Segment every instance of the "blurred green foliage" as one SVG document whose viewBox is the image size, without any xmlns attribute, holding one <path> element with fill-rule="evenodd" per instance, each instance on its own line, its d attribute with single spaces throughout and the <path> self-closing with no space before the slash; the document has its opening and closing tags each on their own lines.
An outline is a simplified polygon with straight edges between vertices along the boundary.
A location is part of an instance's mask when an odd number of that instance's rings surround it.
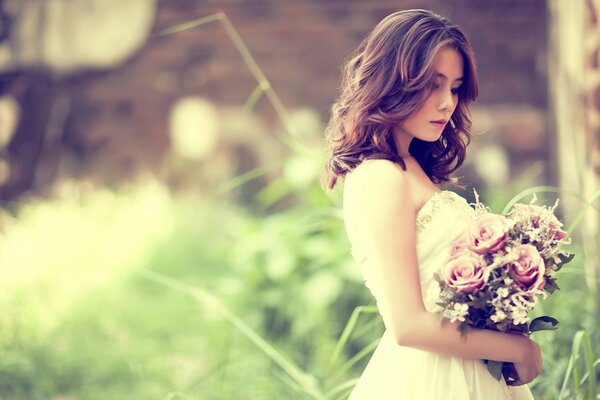
<svg viewBox="0 0 600 400">
<path fill-rule="evenodd" d="M 12 215 L 3 214 L 0 253 L 0 399 L 231 399 L 345 399 L 364 367 L 384 328 L 351 257 L 340 213 L 341 192 L 324 193 L 317 184 L 324 156 L 299 143 L 280 100 L 225 15 L 220 13 L 171 30 L 183 30 L 212 21 L 220 21 L 257 80 L 258 95 L 252 95 L 246 109 L 249 113 L 260 96 L 265 92 L 292 138 L 283 138 L 292 151 L 282 163 L 279 174 L 255 196 L 249 198 L 243 188 L 246 181 L 274 169 L 265 165 L 223 185 L 223 190 L 205 197 L 175 197 L 161 184 L 150 180 L 120 191 L 95 190 L 78 183 L 66 184 L 57 199 L 25 201 Z M 543 303 L 536 313 L 552 315 L 562 322 L 558 331 L 535 334 L 544 352 L 545 371 L 531 386 L 536 399 L 594 399 L 597 395 L 591 383 L 600 368 L 598 306 L 584 284 L 581 256 L 558 273 L 562 290 Z M 509 195 L 527 188 L 535 171 L 530 171 L 508 188 L 482 187 L 482 200 L 497 212 L 510 200 Z M 247 201 L 242 206 L 231 200 L 237 196 Z"/>
<path fill-rule="evenodd" d="M 87 190 L 75 184 L 66 185 L 62 196 L 52 200 L 25 202 L 13 218 L 5 215 L 0 250 L 0 297 L 3 313 L 0 322 L 0 399 L 104 399 L 108 398 L 213 399 L 345 398 L 364 366 L 384 327 L 372 307 L 359 315 L 352 329 L 341 335 L 355 308 L 374 304 L 350 256 L 340 213 L 340 191 L 325 194 L 317 184 L 321 163 L 317 154 L 307 151 L 302 155 L 295 154 L 286 161 L 280 176 L 258 194 L 255 203 L 243 208 L 227 200 L 228 196 L 175 197 L 157 182 L 148 182 L 119 191 Z M 595 361 L 599 356 L 596 307 L 582 282 L 582 260 L 577 258 L 558 276 L 562 291 L 548 298 L 536 313 L 554 315 L 561 323 L 559 331 L 534 334 L 544 351 L 545 371 L 531 386 L 537 399 L 558 399 L 571 354 L 573 339 L 579 330 L 590 332 Z M 226 318 L 220 308 L 149 278 L 148 270 L 174 280 L 190 290 L 198 288 L 212 296 L 243 324 L 242 329 Z M 575 398 L 577 389 L 570 380 L 563 398 Z M 269 349 L 257 345 L 251 334 L 257 334 Z"/>
</svg>

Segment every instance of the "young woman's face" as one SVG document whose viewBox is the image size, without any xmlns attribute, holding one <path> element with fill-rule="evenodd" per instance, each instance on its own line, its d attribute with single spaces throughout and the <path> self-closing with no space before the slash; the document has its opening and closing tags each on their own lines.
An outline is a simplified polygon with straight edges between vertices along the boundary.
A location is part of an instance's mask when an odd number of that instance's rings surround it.
<svg viewBox="0 0 600 400">
<path fill-rule="evenodd" d="M 428 142 L 432 142 L 438 140 L 445 126 L 448 122 L 458 103 L 458 87 L 461 85 L 464 71 L 463 59 L 458 51 L 450 47 L 446 47 L 439 50 L 434 59 L 434 66 L 436 73 L 435 80 L 432 90 L 421 107 L 412 114 L 402 123 L 394 129 L 394 133 L 401 143 L 408 143 L 415 137 Z"/>
</svg>

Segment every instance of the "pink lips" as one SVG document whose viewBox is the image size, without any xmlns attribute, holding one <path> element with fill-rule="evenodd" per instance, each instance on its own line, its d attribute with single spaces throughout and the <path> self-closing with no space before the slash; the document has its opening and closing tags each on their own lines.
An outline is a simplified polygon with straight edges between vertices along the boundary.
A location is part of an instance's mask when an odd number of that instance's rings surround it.
<svg viewBox="0 0 600 400">
<path fill-rule="evenodd" d="M 438 127 L 444 127 L 446 125 L 447 121 L 448 120 L 435 120 L 437 121 L 432 121 L 430 122 Z"/>
</svg>

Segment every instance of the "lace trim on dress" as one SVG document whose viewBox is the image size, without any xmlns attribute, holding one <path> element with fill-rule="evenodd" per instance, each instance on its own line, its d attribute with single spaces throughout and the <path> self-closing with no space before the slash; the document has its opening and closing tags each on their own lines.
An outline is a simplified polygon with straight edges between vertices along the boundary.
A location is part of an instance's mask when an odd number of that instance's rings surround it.
<svg viewBox="0 0 600 400">
<path fill-rule="evenodd" d="M 416 219 L 417 232 L 419 233 L 423 231 L 428 224 L 432 221 L 434 216 L 440 209 L 458 202 L 464 203 L 468 206 L 465 199 L 454 192 L 447 190 L 441 190 L 443 191 L 436 192 L 422 207 L 417 214 Z"/>
</svg>

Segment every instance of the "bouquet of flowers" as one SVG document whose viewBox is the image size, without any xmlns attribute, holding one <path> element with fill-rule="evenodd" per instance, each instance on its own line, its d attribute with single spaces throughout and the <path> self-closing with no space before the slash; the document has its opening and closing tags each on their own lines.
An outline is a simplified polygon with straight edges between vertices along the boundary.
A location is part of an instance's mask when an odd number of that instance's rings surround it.
<svg viewBox="0 0 600 400">
<path fill-rule="evenodd" d="M 557 329 L 558 321 L 548 315 L 529 320 L 527 312 L 535 307 L 540 298 L 544 299 L 559 288 L 556 282 L 556 274 L 562 266 L 572 260 L 574 255 L 563 250 L 563 245 L 571 243 L 567 233 L 562 230 L 562 224 L 554 214 L 558 201 L 551 208 L 534 204 L 538 201 L 535 196 L 530 204 L 516 203 L 506 215 L 494 214 L 476 198 L 474 219 L 468 229 L 454 242 L 448 261 L 442 271 L 437 274 L 428 294 L 436 299 L 437 311 L 452 321 L 459 321 L 463 336 L 470 328 L 483 328 L 506 332 L 518 332 L 528 335 L 536 331 Z M 494 377 L 499 381 L 504 374 L 505 379 L 514 379 L 514 366 L 510 363 L 483 360 Z"/>
</svg>

